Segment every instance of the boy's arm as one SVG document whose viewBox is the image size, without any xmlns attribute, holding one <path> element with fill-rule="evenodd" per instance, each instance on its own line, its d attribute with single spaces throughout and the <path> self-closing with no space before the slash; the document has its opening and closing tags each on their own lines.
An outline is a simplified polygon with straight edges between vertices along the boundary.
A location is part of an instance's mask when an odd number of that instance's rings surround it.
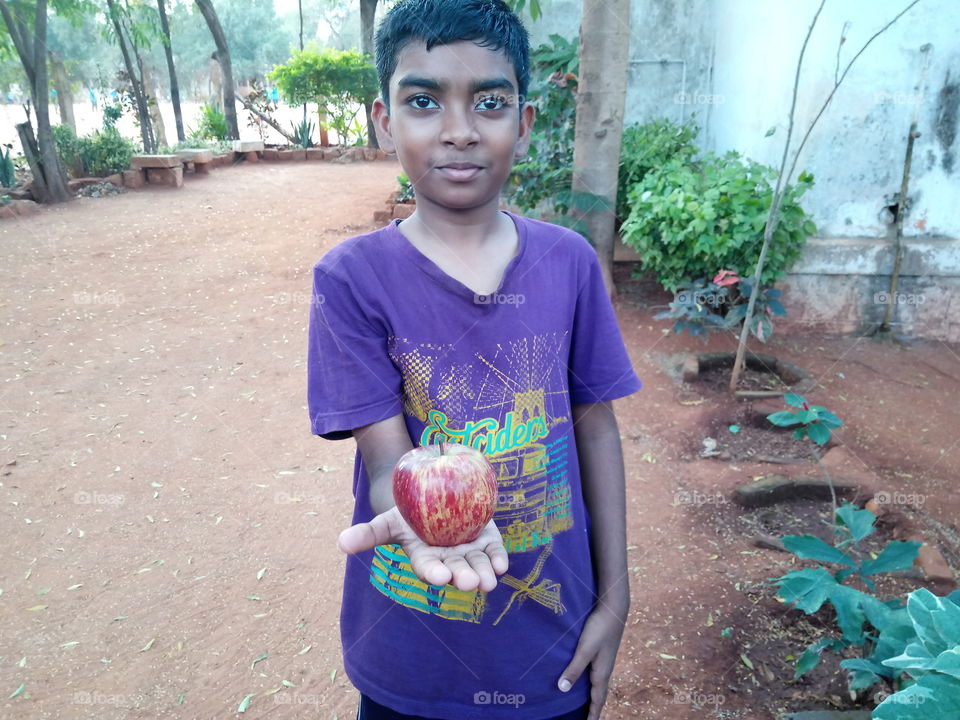
<svg viewBox="0 0 960 720">
<path fill-rule="evenodd" d="M 629 585 L 627 572 L 625 475 L 620 435 L 611 401 L 573 406 L 572 414 L 584 499 L 592 521 L 591 548 L 597 579 L 598 602 L 586 623 L 573 658 L 559 680 L 558 687 L 566 692 L 586 669 L 590 666 L 591 702 L 588 720 L 597 720 L 607 696 L 609 682 L 629 608 Z"/>
<path fill-rule="evenodd" d="M 401 413 L 384 420 L 354 429 L 353 434 L 357 442 L 370 483 L 370 503 L 375 514 L 384 513 L 395 505 L 392 490 L 392 471 L 402 455 L 414 448 Z"/>
<path fill-rule="evenodd" d="M 424 582 L 435 585 L 454 584 L 459 590 L 470 591 L 478 589 L 489 593 L 497 584 L 496 575 L 505 573 L 509 563 L 499 530 L 492 519 L 473 542 L 451 547 L 433 547 L 420 540 L 396 508 L 392 490 L 392 472 L 400 457 L 413 447 L 401 413 L 390 418 L 354 429 L 353 434 L 357 441 L 370 484 L 370 505 L 376 515 L 370 522 L 360 523 L 342 531 L 337 542 L 342 551 L 351 554 L 366 551 L 379 545 L 395 543 L 400 545 L 408 556 L 413 571 Z"/>
</svg>

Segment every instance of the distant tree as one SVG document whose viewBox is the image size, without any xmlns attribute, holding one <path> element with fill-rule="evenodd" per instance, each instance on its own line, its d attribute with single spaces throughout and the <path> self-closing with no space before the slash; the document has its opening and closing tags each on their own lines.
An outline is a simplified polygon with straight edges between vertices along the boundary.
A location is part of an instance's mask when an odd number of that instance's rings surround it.
<svg viewBox="0 0 960 720">
<path fill-rule="evenodd" d="M 171 100 L 173 106 L 178 142 L 184 142 L 185 136 L 180 101 L 179 87 L 173 53 L 170 29 L 165 6 L 167 0 L 157 0 L 158 10 L 169 77 Z"/>
<path fill-rule="evenodd" d="M 149 28 L 143 23 L 137 21 L 127 0 L 106 0 L 107 14 L 113 33 L 121 52 L 133 99 L 144 151 L 148 153 L 156 153 L 157 145 L 149 105 L 150 99 L 144 80 L 143 64 L 139 48 L 149 46 Z"/>
<path fill-rule="evenodd" d="M 214 57 L 220 65 L 223 77 L 223 97 L 224 113 L 227 123 L 228 135 L 230 139 L 239 139 L 239 131 L 236 108 L 235 88 L 229 46 L 218 16 L 210 0 L 195 0 L 196 4 L 204 18 L 210 30 L 217 48 Z"/>
<path fill-rule="evenodd" d="M 0 0 L 0 12 L 9 38 L 23 67 L 36 115 L 36 136 L 29 121 L 16 125 L 23 152 L 27 159 L 34 177 L 33 194 L 41 203 L 64 202 L 71 198 L 65 173 L 58 159 L 49 118 L 49 88 L 47 64 L 47 39 L 48 5 L 46 0 L 38 0 L 34 3 L 17 0 Z M 66 13 L 77 12 L 78 3 L 71 0 L 61 0 L 53 8 Z"/>
<path fill-rule="evenodd" d="M 369 62 L 374 63 L 374 35 L 375 17 L 378 0 L 360 0 L 361 26 L 361 52 Z M 372 99 L 364 102 L 364 106 L 367 131 L 367 143 L 370 147 L 379 148 L 372 118 Z"/>
</svg>

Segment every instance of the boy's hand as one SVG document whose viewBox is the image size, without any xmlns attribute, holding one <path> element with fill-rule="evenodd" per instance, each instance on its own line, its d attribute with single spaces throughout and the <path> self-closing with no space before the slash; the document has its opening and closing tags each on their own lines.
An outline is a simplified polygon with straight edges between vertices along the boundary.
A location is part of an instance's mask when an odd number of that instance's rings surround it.
<svg viewBox="0 0 960 720">
<path fill-rule="evenodd" d="M 480 590 L 486 592 L 492 591 L 497 585 L 496 576 L 505 573 L 508 567 L 508 556 L 496 524 L 492 519 L 473 542 L 450 547 L 430 546 L 420 539 L 394 506 L 366 523 L 357 524 L 343 531 L 338 538 L 338 545 L 343 552 L 352 554 L 372 549 L 379 545 L 394 543 L 400 545 L 408 556 L 413 572 L 425 583 L 441 586 L 452 582 L 457 589 L 464 591 Z"/>
<path fill-rule="evenodd" d="M 587 720 L 599 720 L 608 692 L 609 682 L 625 624 L 626 608 L 622 612 L 609 608 L 602 603 L 589 616 L 579 640 L 573 659 L 564 671 L 558 683 L 559 689 L 564 692 L 569 690 L 588 666 L 590 667 L 591 699 L 590 708 Z"/>
</svg>

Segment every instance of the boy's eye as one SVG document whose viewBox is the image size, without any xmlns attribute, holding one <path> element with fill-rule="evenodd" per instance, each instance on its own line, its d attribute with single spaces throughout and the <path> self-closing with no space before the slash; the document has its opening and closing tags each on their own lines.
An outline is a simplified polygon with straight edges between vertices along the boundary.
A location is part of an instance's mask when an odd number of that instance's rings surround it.
<svg viewBox="0 0 960 720">
<path fill-rule="evenodd" d="M 502 109 L 506 103 L 506 98 L 501 95 L 490 95 L 480 99 L 476 107 L 479 109 L 487 111 L 492 111 Z"/>
<path fill-rule="evenodd" d="M 431 105 L 436 108 L 436 104 L 429 96 L 423 95 L 418 95 L 411 97 L 407 102 L 417 109 L 432 109 Z"/>
</svg>

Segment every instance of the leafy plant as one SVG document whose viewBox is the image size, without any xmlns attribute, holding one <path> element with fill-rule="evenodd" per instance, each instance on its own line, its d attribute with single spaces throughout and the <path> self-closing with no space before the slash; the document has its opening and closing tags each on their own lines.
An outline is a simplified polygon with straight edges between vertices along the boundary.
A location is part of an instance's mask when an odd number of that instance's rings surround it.
<svg viewBox="0 0 960 720">
<path fill-rule="evenodd" d="M 817 666 L 823 649 L 839 651 L 851 646 L 863 647 L 863 657 L 843 661 L 841 665 L 852 672 L 850 690 L 862 690 L 871 686 L 881 677 L 892 679 L 894 673 L 881 663 L 897 654 L 907 633 L 906 620 L 901 612 L 902 603 L 896 600 L 885 602 L 846 583 L 851 578 L 861 581 L 872 593 L 875 588 L 873 578 L 878 575 L 911 568 L 921 543 L 911 541 L 892 541 L 874 558 L 860 544 L 874 532 L 876 516 L 868 510 L 857 508 L 849 503 L 836 509 L 836 531 L 840 534 L 835 546 L 811 535 L 788 536 L 781 539 L 785 548 L 800 558 L 817 561 L 818 567 L 791 571 L 773 581 L 782 599 L 809 615 L 817 612 L 827 602 L 833 606 L 841 636 L 824 638 L 810 645 L 798 659 L 794 677 L 799 678 Z M 875 630 L 864 629 L 867 621 Z"/>
<path fill-rule="evenodd" d="M 569 208 L 563 201 L 561 194 L 571 189 L 575 130 L 577 77 L 569 69 L 574 61 L 567 50 L 572 43 L 557 35 L 551 35 L 552 45 L 541 45 L 531 55 L 532 72 L 526 100 L 537 109 L 527 157 L 515 164 L 508 182 L 509 200 L 527 214 L 537 215 L 539 206 L 545 201 L 552 200 L 551 210 L 558 215 L 566 214 Z"/>
<path fill-rule="evenodd" d="M 315 102 L 326 109 L 332 129 L 336 132 L 341 144 L 363 143 L 363 129 L 356 117 L 364 103 L 372 100 L 379 90 L 376 69 L 357 51 L 341 51 L 328 48 L 321 51 L 311 47 L 301 51 L 296 51 L 287 63 L 276 66 L 268 75 L 286 101 L 294 105 Z"/>
<path fill-rule="evenodd" d="M 262 116 L 264 116 L 272 118 L 272 114 L 277 110 L 277 106 L 261 83 L 254 79 L 251 83 L 252 92 L 246 98 L 246 103 L 251 107 L 257 110 L 257 112 L 248 111 L 248 119 L 247 126 L 256 128 L 261 141 L 266 139 L 266 129 L 267 123 Z"/>
<path fill-rule="evenodd" d="M 0 149 L 0 186 L 7 188 L 13 187 L 16 183 L 16 173 L 15 166 L 11 157 L 12 145 L 8 143 L 4 146 L 6 150 Z"/>
<path fill-rule="evenodd" d="M 767 416 L 768 420 L 775 425 L 781 427 L 790 427 L 798 425 L 793 432 L 793 437 L 797 439 L 808 437 L 820 446 L 825 445 L 830 439 L 832 430 L 839 428 L 843 425 L 842 421 L 833 413 L 818 405 L 811 405 L 801 396 L 791 393 L 786 393 L 783 400 L 796 410 L 773 413 Z"/>
<path fill-rule="evenodd" d="M 674 333 L 680 333 L 686 330 L 693 336 L 707 336 L 710 331 L 736 328 L 743 322 L 752 283 L 751 279 L 741 278 L 730 270 L 722 270 L 711 280 L 702 278 L 680 284 L 668 309 L 655 315 L 656 320 L 674 320 Z M 752 331 L 763 342 L 772 335 L 773 328 L 770 316 L 787 314 L 779 300 L 780 290 L 768 287 L 759 297 L 767 311 L 754 316 Z"/>
<path fill-rule="evenodd" d="M 415 195 L 413 186 L 405 172 L 403 172 L 396 178 L 400 187 L 397 198 L 397 202 L 402 203 L 409 203 L 415 199 Z"/>
<path fill-rule="evenodd" d="M 956 593 L 946 598 L 938 597 L 922 587 L 908 595 L 906 610 L 913 636 L 900 655 L 882 660 L 882 666 L 898 671 L 893 683 L 904 687 L 886 698 L 873 711 L 873 720 L 927 720 L 934 717 L 943 720 L 957 720 L 960 716 L 960 594 Z"/>
<path fill-rule="evenodd" d="M 743 277 L 755 263 L 761 250 L 765 223 L 773 192 L 771 181 L 776 179 L 775 171 L 732 152 L 719 156 L 709 153 L 697 160 L 684 149 L 658 167 L 649 170 L 626 193 L 628 211 L 621 228 L 623 241 L 641 255 L 643 268 L 654 273 L 663 287 L 673 291 L 690 278 L 705 277 L 717 267 L 729 268 Z M 795 185 L 787 188 L 781 211 L 781 217 L 761 280 L 762 286 L 771 286 L 799 256 L 808 236 L 816 232 L 816 227 L 799 204 L 799 199 L 813 184 L 813 176 L 803 172 Z"/>
<path fill-rule="evenodd" d="M 698 151 L 695 142 L 699 128 L 692 122 L 679 124 L 667 119 L 658 119 L 642 125 L 636 124 L 624 128 L 621 149 L 617 199 L 617 215 L 621 222 L 630 215 L 630 206 L 628 198 L 630 190 L 649 173 L 663 166 L 672 160 L 679 160 L 686 163 L 692 162 Z"/>
<path fill-rule="evenodd" d="M 312 136 L 315 127 L 312 121 L 306 119 L 297 124 L 291 124 L 292 132 L 297 144 L 304 149 L 313 147 Z"/>
<path fill-rule="evenodd" d="M 229 135 L 225 116 L 222 108 L 217 105 L 212 105 L 208 103 L 200 107 L 200 119 L 198 128 L 190 134 L 202 139 L 215 140 L 225 140 Z"/>
<path fill-rule="evenodd" d="M 110 130 L 115 128 L 116 124 L 122 116 L 123 112 L 123 107 L 118 103 L 105 105 L 103 109 L 103 130 Z"/>
<path fill-rule="evenodd" d="M 78 139 L 79 154 L 85 173 L 90 176 L 103 177 L 123 171 L 129 167 L 131 157 L 138 152 L 138 147 L 131 141 L 124 137 L 115 129 L 98 131 Z"/>
<path fill-rule="evenodd" d="M 52 126 L 53 135 L 56 151 L 61 164 L 74 177 L 81 177 L 84 173 L 84 168 L 80 153 L 82 144 L 72 128 L 65 125 Z"/>
</svg>

